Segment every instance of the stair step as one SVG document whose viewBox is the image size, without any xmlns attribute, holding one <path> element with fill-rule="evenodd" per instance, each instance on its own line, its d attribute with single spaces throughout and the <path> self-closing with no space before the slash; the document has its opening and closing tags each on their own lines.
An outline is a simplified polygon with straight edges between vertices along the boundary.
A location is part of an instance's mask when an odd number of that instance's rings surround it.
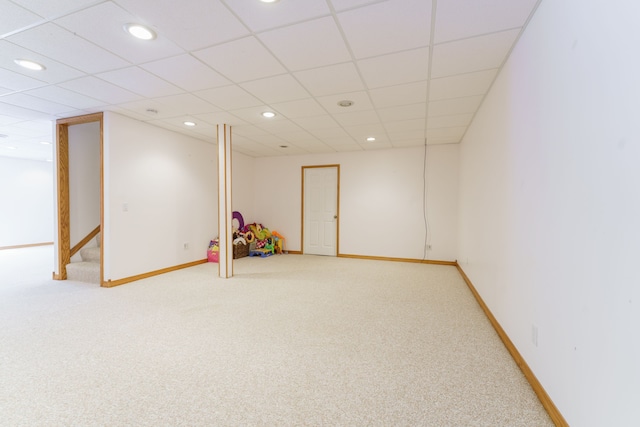
<svg viewBox="0 0 640 427">
<path fill-rule="evenodd" d="M 100 248 L 98 247 L 90 247 L 88 248 L 84 248 L 80 250 L 80 254 L 83 261 L 91 262 L 95 262 L 99 263 L 100 261 Z"/>
<path fill-rule="evenodd" d="M 100 284 L 100 263 L 82 261 L 84 262 L 76 262 L 68 264 L 66 268 L 67 272 L 67 280 L 77 281 L 82 282 Z"/>
</svg>

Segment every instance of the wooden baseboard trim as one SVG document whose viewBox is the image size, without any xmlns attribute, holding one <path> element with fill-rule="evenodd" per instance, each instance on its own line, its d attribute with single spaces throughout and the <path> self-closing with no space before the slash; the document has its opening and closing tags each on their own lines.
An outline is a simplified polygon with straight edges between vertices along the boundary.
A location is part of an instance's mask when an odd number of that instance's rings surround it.
<svg viewBox="0 0 640 427">
<path fill-rule="evenodd" d="M 457 266 L 457 262 L 455 261 L 429 260 L 406 258 L 383 257 L 377 256 L 353 255 L 354 254 L 338 254 L 337 257 L 344 258 L 375 260 L 401 262 L 428 264 L 438 265 Z"/>
<path fill-rule="evenodd" d="M 101 286 L 104 287 L 109 288 L 122 285 L 128 283 L 135 281 L 178 270 L 198 265 L 207 263 L 209 261 L 206 259 L 196 261 L 179 265 L 158 270 L 129 277 L 123 279 L 103 281 Z"/>
<path fill-rule="evenodd" d="M 569 425 L 555 405 L 548 394 L 506 333 L 489 309 L 481 297 L 468 277 L 456 261 L 455 265 L 462 277 L 497 333 L 505 346 L 531 386 L 545 409 L 556 426 L 561 427 L 568 427 Z"/>
<path fill-rule="evenodd" d="M 17 249 L 33 247 L 44 246 L 52 245 L 55 243 L 53 242 L 43 242 L 41 243 L 25 244 L 21 245 L 7 246 L 2 246 L 1 245 L 0 250 Z"/>
<path fill-rule="evenodd" d="M 292 251 L 288 250 L 287 252 L 286 250 L 287 254 L 291 254 L 300 255 L 302 254 L 302 251 Z"/>
</svg>

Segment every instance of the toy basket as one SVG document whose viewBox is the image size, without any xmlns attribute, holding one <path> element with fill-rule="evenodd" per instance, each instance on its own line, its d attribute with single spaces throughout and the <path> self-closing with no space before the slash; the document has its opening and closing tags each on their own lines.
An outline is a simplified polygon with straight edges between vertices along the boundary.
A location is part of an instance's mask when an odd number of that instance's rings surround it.
<svg viewBox="0 0 640 427">
<path fill-rule="evenodd" d="M 249 245 L 240 243 L 236 245 L 233 245 L 233 259 L 239 259 L 237 258 L 247 257 L 249 254 Z"/>
</svg>

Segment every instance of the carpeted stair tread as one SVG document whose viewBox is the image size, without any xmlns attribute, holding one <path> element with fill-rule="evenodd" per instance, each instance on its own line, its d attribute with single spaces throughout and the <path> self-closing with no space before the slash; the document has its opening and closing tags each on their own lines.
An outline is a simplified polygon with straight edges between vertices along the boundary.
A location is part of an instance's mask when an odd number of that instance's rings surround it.
<svg viewBox="0 0 640 427">
<path fill-rule="evenodd" d="M 77 281 L 82 282 L 100 284 L 100 262 L 88 262 L 84 261 L 82 262 L 76 262 L 68 264 L 66 269 L 67 271 L 67 280 Z"/>
<path fill-rule="evenodd" d="M 80 254 L 83 261 L 91 262 L 95 262 L 99 263 L 100 261 L 100 247 L 91 247 L 87 248 L 84 248 L 80 250 Z"/>
</svg>

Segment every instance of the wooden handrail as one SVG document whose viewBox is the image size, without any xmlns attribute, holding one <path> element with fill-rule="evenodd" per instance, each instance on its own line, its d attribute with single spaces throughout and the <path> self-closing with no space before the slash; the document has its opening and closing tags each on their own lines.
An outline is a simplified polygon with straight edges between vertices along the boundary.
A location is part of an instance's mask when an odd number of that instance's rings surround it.
<svg viewBox="0 0 640 427">
<path fill-rule="evenodd" d="M 70 256 L 72 256 L 76 253 L 83 247 L 93 238 L 100 232 L 100 225 L 99 225 L 93 230 L 77 244 L 70 250 Z"/>
</svg>

